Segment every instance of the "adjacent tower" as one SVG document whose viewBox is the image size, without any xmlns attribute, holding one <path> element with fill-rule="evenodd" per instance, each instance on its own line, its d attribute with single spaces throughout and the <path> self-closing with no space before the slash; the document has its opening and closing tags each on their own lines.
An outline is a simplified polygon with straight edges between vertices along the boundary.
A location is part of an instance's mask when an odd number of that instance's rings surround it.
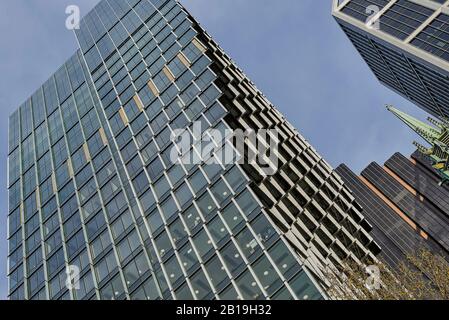
<svg viewBox="0 0 449 320">
<path fill-rule="evenodd" d="M 372 235 L 382 250 L 379 257 L 394 269 L 400 263 L 406 261 L 406 256 L 415 253 L 421 249 L 425 249 L 433 253 L 449 259 L 449 187 L 440 185 L 441 178 L 438 171 L 433 168 L 431 160 L 420 152 L 415 152 L 409 159 L 399 153 L 395 154 L 382 165 L 373 162 L 358 176 L 345 165 L 340 165 L 336 170 L 354 194 L 358 203 L 363 207 L 363 214 L 373 226 Z"/>
<path fill-rule="evenodd" d="M 429 119 L 433 126 L 421 122 L 392 107 L 387 108 L 431 144 L 431 149 L 416 144 L 420 151 L 407 158 L 398 153 L 394 155 L 383 165 L 372 163 L 358 176 L 345 165 L 339 166 L 336 171 L 341 176 L 363 208 L 363 214 L 373 226 L 372 235 L 382 249 L 380 256 L 391 266 L 395 267 L 409 255 L 423 247 L 434 253 L 449 257 L 449 239 L 447 235 L 449 228 L 448 202 L 449 190 L 446 186 L 441 186 L 448 178 L 447 126 L 446 122 L 449 117 L 449 10 L 449 0 L 333 0 L 333 16 L 381 83 L 408 99 L 434 116 L 438 117 L 441 121 Z"/>
<path fill-rule="evenodd" d="M 345 258 L 357 261 L 370 260 L 379 249 L 368 233 L 371 229 L 349 191 L 339 177 L 313 148 L 289 123 L 176 0 L 102 0 L 82 21 L 76 35 L 80 49 L 10 117 L 9 168 L 9 292 L 12 299 L 326 299 L 324 268 L 339 265 Z M 222 159 L 222 149 L 240 151 L 233 133 L 239 130 L 257 132 L 257 147 L 253 139 L 245 139 L 243 157 Z M 189 137 L 188 151 L 204 157 L 198 163 L 180 153 L 176 138 Z M 73 286 L 66 287 L 68 269 Z M 200 151 L 211 144 L 206 155 Z M 257 159 L 249 158 L 250 149 Z"/>
<path fill-rule="evenodd" d="M 449 95 L 447 89 L 449 85 L 449 1 L 438 0 L 333 0 L 333 15 L 339 24 L 381 83 L 397 92 L 434 116 L 444 119 L 449 118 Z"/>
</svg>

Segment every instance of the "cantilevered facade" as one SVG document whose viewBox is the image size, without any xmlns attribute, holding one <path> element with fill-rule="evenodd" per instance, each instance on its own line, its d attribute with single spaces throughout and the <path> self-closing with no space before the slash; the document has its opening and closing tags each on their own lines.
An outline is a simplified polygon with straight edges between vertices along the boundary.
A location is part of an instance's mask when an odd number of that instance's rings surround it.
<svg viewBox="0 0 449 320">
<path fill-rule="evenodd" d="M 397 92 L 434 116 L 441 118 L 449 118 L 449 51 L 449 1 L 438 0 L 333 0 L 333 15 L 344 31 L 381 83 Z"/>
<path fill-rule="evenodd" d="M 342 180 L 307 142 L 298 133 L 178 2 L 173 0 L 102 0 L 82 21 L 76 35 L 80 49 L 10 117 L 9 170 L 9 291 L 12 299 L 326 299 L 324 268 L 337 265 L 347 258 L 357 261 L 372 259 L 378 248 L 368 233 L 371 229 Z M 234 146 L 233 139 L 226 135 L 227 129 L 272 129 L 273 137 L 259 137 L 262 143 L 274 145 L 271 156 L 265 154 L 264 161 L 221 162 L 217 154 L 225 146 Z M 217 161 L 194 163 L 173 157 L 174 144 L 173 133 L 181 129 L 194 139 L 189 149 L 196 150 L 204 139 L 215 144 L 209 155 Z M 208 127 L 224 134 L 218 138 L 209 134 Z M 246 149 L 256 149 L 250 139 L 245 141 Z M 194 126 L 199 123 L 203 129 L 198 135 Z M 71 281 L 66 285 L 68 267 Z"/>
</svg>

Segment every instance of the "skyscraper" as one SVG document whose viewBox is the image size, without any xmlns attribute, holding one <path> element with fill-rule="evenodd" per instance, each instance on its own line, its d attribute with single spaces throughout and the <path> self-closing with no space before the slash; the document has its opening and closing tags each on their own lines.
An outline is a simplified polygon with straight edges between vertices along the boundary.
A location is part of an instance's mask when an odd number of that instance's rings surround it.
<svg viewBox="0 0 449 320">
<path fill-rule="evenodd" d="M 449 118 L 449 94 L 447 89 L 449 85 L 449 2 L 444 0 L 350 0 L 346 1 L 334 0 L 333 5 L 333 15 L 343 30 L 381 83 L 400 94 L 431 114 L 440 118 Z"/>
<path fill-rule="evenodd" d="M 372 228 L 362 216 L 353 197 L 330 167 L 273 106 L 176 0 L 102 0 L 82 21 L 76 35 L 80 49 L 10 117 L 9 168 L 9 290 L 11 299 L 319 299 L 326 298 L 323 270 L 348 258 L 357 261 L 372 259 L 378 248 L 368 233 Z M 235 132 L 253 132 L 257 137 L 247 136 L 241 149 Z M 187 137 L 191 140 L 184 154 L 178 139 Z M 222 150 L 233 150 L 237 158 L 222 157 Z"/>
<path fill-rule="evenodd" d="M 343 180 L 354 193 L 356 200 L 363 208 L 362 213 L 373 226 L 373 230 L 371 234 L 382 250 L 379 256 L 392 267 L 397 267 L 399 263 L 405 261 L 407 255 L 412 254 L 421 249 L 426 249 L 431 252 L 449 259 L 449 201 L 449 187 L 439 185 L 441 178 L 437 171 L 432 167 L 430 159 L 419 152 L 415 152 L 410 159 L 398 153 L 394 155 L 382 166 L 376 163 L 372 163 L 358 176 L 345 165 L 340 165 L 336 170 Z"/>
</svg>

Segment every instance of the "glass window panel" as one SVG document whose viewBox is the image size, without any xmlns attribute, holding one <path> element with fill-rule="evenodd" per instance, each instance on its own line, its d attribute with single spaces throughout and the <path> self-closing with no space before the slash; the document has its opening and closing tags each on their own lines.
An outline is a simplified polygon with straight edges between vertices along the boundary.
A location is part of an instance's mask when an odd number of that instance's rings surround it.
<svg viewBox="0 0 449 320">
<path fill-rule="evenodd" d="M 175 291 L 175 295 L 178 300 L 193 300 L 194 298 L 189 287 L 187 283 L 186 283 L 180 287 Z"/>
<path fill-rule="evenodd" d="M 175 192 L 176 197 L 181 208 L 182 208 L 187 204 L 192 202 L 193 196 L 189 188 L 186 183 L 183 183 Z"/>
<path fill-rule="evenodd" d="M 281 240 L 275 245 L 269 249 L 269 253 L 273 260 L 275 264 L 283 275 L 287 275 L 288 273 L 293 267 L 298 266 L 298 262 L 294 258 L 291 252 L 287 248 L 285 244 Z"/>
<path fill-rule="evenodd" d="M 202 258 L 204 258 L 206 254 L 208 254 L 213 248 L 212 242 L 209 238 L 207 234 L 204 229 L 202 231 L 193 238 L 193 241 L 197 250 L 201 257 Z"/>
<path fill-rule="evenodd" d="M 150 228 L 154 233 L 156 231 L 165 224 L 164 223 L 160 214 L 157 210 L 153 211 L 148 217 L 148 224 Z"/>
<path fill-rule="evenodd" d="M 170 196 L 163 202 L 165 203 L 161 204 L 161 210 L 163 215 L 165 219 L 165 221 L 169 221 L 178 211 L 178 207 L 177 207 L 175 202 L 171 196 Z"/>
<path fill-rule="evenodd" d="M 159 200 L 170 190 L 170 186 L 167 179 L 164 176 L 156 182 L 154 186 L 155 192 Z"/>
<path fill-rule="evenodd" d="M 172 246 L 167 234 L 168 233 L 163 233 L 155 240 L 158 251 L 161 258 L 168 254 L 168 253 L 172 251 Z"/>
<path fill-rule="evenodd" d="M 186 224 L 188 228 L 191 232 L 198 226 L 203 222 L 199 214 L 197 209 L 193 206 L 192 206 L 185 210 L 182 215 Z"/>
<path fill-rule="evenodd" d="M 199 208 L 204 217 L 206 218 L 216 212 L 217 208 L 212 198 L 209 194 L 210 193 L 207 193 L 201 197 L 197 202 Z"/>
<path fill-rule="evenodd" d="M 294 278 L 290 283 L 290 284 L 298 299 L 303 300 L 320 300 L 324 298 L 321 295 L 305 272 L 302 272 Z"/>
<path fill-rule="evenodd" d="M 282 282 L 279 276 L 273 266 L 265 255 L 260 260 L 255 263 L 253 267 L 254 271 L 262 285 L 265 291 L 270 295 L 271 295 L 279 289 L 282 284 Z"/>
<path fill-rule="evenodd" d="M 177 259 L 175 255 L 171 258 L 165 263 L 165 267 L 170 283 L 173 285 L 184 276 L 180 267 Z"/>
<path fill-rule="evenodd" d="M 189 271 L 192 267 L 198 264 L 199 262 L 198 258 L 194 250 L 192 245 L 189 243 L 186 245 L 179 251 L 180 255 L 181 262 L 185 270 Z"/>
<path fill-rule="evenodd" d="M 277 233 L 274 227 L 273 226 L 263 214 L 262 214 L 257 218 L 251 222 L 251 226 L 252 226 L 259 239 L 264 243 L 265 242 L 272 238 Z"/>
<path fill-rule="evenodd" d="M 227 300 L 232 301 L 237 300 L 241 300 L 241 298 L 240 296 L 235 289 L 233 285 L 231 285 L 219 295 L 221 300 Z"/>
<path fill-rule="evenodd" d="M 217 244 L 222 240 L 229 234 L 226 228 L 221 219 L 217 216 L 215 219 L 208 224 L 208 228 L 213 240 Z"/>
<path fill-rule="evenodd" d="M 206 298 L 206 297 L 212 290 L 203 271 L 200 269 L 195 275 L 191 277 L 191 281 L 192 287 L 197 299 L 201 300 Z"/>
<path fill-rule="evenodd" d="M 234 203 L 232 203 L 226 207 L 222 212 L 222 215 L 227 224 L 232 231 L 235 231 L 237 226 L 244 222 L 245 221 L 243 217 L 238 209 Z"/>
<path fill-rule="evenodd" d="M 264 298 L 264 297 L 256 281 L 252 275 L 249 271 L 246 271 L 245 273 L 236 280 L 237 284 L 238 287 L 241 293 L 244 300 L 258 300 Z"/>
<path fill-rule="evenodd" d="M 259 244 L 256 239 L 253 235 L 248 228 L 245 228 L 240 234 L 236 236 L 236 239 L 238 243 L 241 250 L 247 258 L 251 257 L 256 251 L 256 250 L 260 248 Z"/>
<path fill-rule="evenodd" d="M 227 186 L 223 180 L 222 180 L 217 183 L 211 188 L 212 193 L 219 204 L 222 204 L 226 200 L 232 195 L 231 191 L 228 186 Z"/>
<path fill-rule="evenodd" d="M 232 242 L 226 246 L 226 247 L 219 251 L 221 252 L 221 253 L 225 263 L 228 269 L 234 277 L 236 274 L 236 270 L 237 272 L 240 267 L 240 266 L 244 264 L 244 262 L 242 258 L 240 253 Z"/>
<path fill-rule="evenodd" d="M 222 283 L 222 282 L 228 278 L 227 274 L 223 265 L 217 255 L 214 258 L 207 263 L 206 263 L 205 267 L 213 285 L 216 287 Z"/>
<path fill-rule="evenodd" d="M 171 235 L 173 241 L 175 245 L 179 242 L 187 237 L 187 233 L 185 228 L 181 220 L 181 219 L 178 218 L 175 222 L 170 225 L 169 228 Z"/>
</svg>

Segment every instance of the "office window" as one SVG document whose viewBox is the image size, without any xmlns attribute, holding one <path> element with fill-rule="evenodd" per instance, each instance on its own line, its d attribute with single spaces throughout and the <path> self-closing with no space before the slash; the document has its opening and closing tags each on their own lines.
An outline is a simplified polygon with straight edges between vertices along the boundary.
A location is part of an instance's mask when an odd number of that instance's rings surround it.
<svg viewBox="0 0 449 320">
<path fill-rule="evenodd" d="M 207 234 L 204 228 L 198 234 L 193 237 L 193 241 L 196 249 L 200 255 L 201 259 L 203 259 L 213 250 L 213 246 L 212 241 Z"/>
<path fill-rule="evenodd" d="M 112 219 L 120 213 L 127 205 L 126 199 L 123 193 L 124 192 L 121 192 L 115 196 L 113 200 L 112 200 L 105 206 L 107 214 L 110 220 L 111 219 Z"/>
<path fill-rule="evenodd" d="M 75 214 L 69 219 L 65 222 L 63 227 L 64 229 L 64 233 L 66 238 L 69 238 L 74 232 L 78 231 L 81 227 L 81 219 L 79 214 Z M 59 224 L 58 217 L 59 216 L 55 215 L 54 216 L 53 228 L 56 227 L 56 224 Z"/>
<path fill-rule="evenodd" d="M 428 8 L 407 0 L 399 0 L 380 17 L 380 29 L 389 34 L 402 40 L 406 39 L 411 34 L 429 17 L 433 14 L 434 10 Z"/>
<path fill-rule="evenodd" d="M 134 259 L 125 267 L 124 268 L 124 275 L 126 283 L 129 287 L 133 285 L 139 278 L 149 270 L 149 266 L 147 261 L 143 253 L 142 253 Z"/>
<path fill-rule="evenodd" d="M 177 256 L 174 256 L 168 260 L 164 265 L 170 282 L 173 287 L 178 281 L 184 277 L 183 273 L 176 257 Z"/>
<path fill-rule="evenodd" d="M 64 264 L 64 256 L 62 248 L 52 255 L 52 257 L 48 259 L 48 272 L 50 276 L 50 277 L 54 275 L 56 271 L 58 271 Z"/>
<path fill-rule="evenodd" d="M 28 280 L 29 292 L 30 296 L 32 296 L 38 292 L 40 288 L 44 283 L 45 279 L 44 276 L 44 272 L 43 267 L 40 267 L 34 274 L 30 276 Z"/>
<path fill-rule="evenodd" d="M 305 300 L 321 300 L 322 298 L 321 294 L 319 292 L 313 284 L 305 272 L 302 272 L 294 278 L 291 282 L 291 286 L 293 289 L 298 299 Z"/>
<path fill-rule="evenodd" d="M 95 271 L 97 278 L 97 280 L 99 283 L 107 277 L 117 266 L 117 262 L 112 251 L 109 254 L 98 263 L 97 263 L 95 267 Z"/>
<path fill-rule="evenodd" d="M 219 256 L 216 256 L 208 262 L 206 263 L 205 267 L 213 285 L 216 288 L 225 281 L 228 277 L 224 266 L 218 257 Z"/>
<path fill-rule="evenodd" d="M 208 229 L 210 233 L 212 238 L 217 246 L 223 240 L 224 240 L 229 233 L 219 216 L 215 217 L 209 224 L 208 222 Z"/>
<path fill-rule="evenodd" d="M 250 272 L 246 272 L 236 280 L 237 286 L 242 294 L 242 298 L 245 300 L 256 300 L 263 299 L 264 297 L 262 292 L 259 286 L 253 276 Z"/>
<path fill-rule="evenodd" d="M 83 232 L 84 231 L 80 230 L 71 238 L 67 241 L 67 251 L 69 259 L 74 257 L 78 251 L 82 248 L 85 248 L 85 242 Z"/>
<path fill-rule="evenodd" d="M 217 208 L 212 198 L 209 194 L 210 193 L 207 193 L 201 197 L 197 202 L 198 207 L 199 207 L 201 212 L 206 219 L 210 216 L 216 212 Z"/>
<path fill-rule="evenodd" d="M 192 245 L 188 242 L 186 245 L 182 247 L 179 251 L 180 255 L 180 259 L 183 266 L 185 270 L 189 273 L 189 272 L 193 267 L 198 265 L 199 264 L 199 260 Z"/>
<path fill-rule="evenodd" d="M 276 292 L 281 286 L 282 282 L 279 276 L 271 263 L 265 255 L 254 264 L 253 268 L 256 275 L 261 283 L 264 290 L 270 295 Z"/>
<path fill-rule="evenodd" d="M 149 181 L 145 173 L 146 172 L 141 172 L 137 177 L 133 179 L 133 184 L 137 195 L 139 195 L 143 193 L 147 188 L 148 190 L 149 182 Z"/>
<path fill-rule="evenodd" d="M 131 299 L 134 300 L 153 300 L 159 298 L 159 294 L 158 291 L 157 286 L 153 277 L 152 277 L 147 280 L 146 280 L 144 284 L 139 287 L 136 291 L 131 294 Z"/>
<path fill-rule="evenodd" d="M 168 228 L 175 246 L 179 246 L 187 237 L 188 235 L 182 222 L 180 219 L 176 219 Z"/>
<path fill-rule="evenodd" d="M 281 273 L 285 276 L 287 276 L 290 270 L 296 266 L 298 266 L 298 263 L 297 263 L 289 252 L 285 244 L 280 241 L 275 245 L 269 249 L 269 253 L 270 255 L 273 259 L 274 263 L 279 269 Z"/>
<path fill-rule="evenodd" d="M 155 199 L 151 189 L 149 189 L 139 198 L 143 211 L 146 212 L 155 204 Z"/>
<path fill-rule="evenodd" d="M 116 239 L 120 237 L 124 232 L 126 230 L 133 224 L 133 221 L 130 213 L 128 209 L 126 211 L 122 213 L 118 219 L 112 224 L 112 232 L 114 239 Z"/>
<path fill-rule="evenodd" d="M 191 282 L 193 290 L 197 299 L 201 300 L 206 298 L 207 295 L 211 292 L 211 288 L 209 283 L 202 269 L 199 269 L 191 278 Z"/>
<path fill-rule="evenodd" d="M 244 263 L 244 262 L 240 253 L 232 242 L 230 242 L 230 243 L 220 250 L 220 252 L 223 258 L 225 264 L 231 275 L 235 276 L 237 275 L 240 268 Z"/>
<path fill-rule="evenodd" d="M 449 15 L 444 14 L 440 14 L 420 33 L 411 41 L 411 44 L 422 49 L 447 61 L 449 61 Z"/>
<path fill-rule="evenodd" d="M 169 239 L 168 235 L 165 233 L 163 233 L 155 239 L 156 246 L 158 250 L 158 252 L 161 258 L 162 258 L 169 254 L 168 253 L 172 251 L 173 248 Z"/>
<path fill-rule="evenodd" d="M 136 230 L 134 229 L 127 237 L 118 244 L 117 248 L 119 256 L 120 261 L 122 262 L 126 260 L 137 248 L 141 247 L 140 241 Z"/>
<path fill-rule="evenodd" d="M 123 294 L 125 293 L 124 288 L 120 275 L 118 275 L 115 277 L 107 284 L 101 289 L 100 290 L 100 296 L 102 300 L 114 300 L 118 298 Z"/>
<path fill-rule="evenodd" d="M 94 240 L 92 242 L 90 246 L 91 249 L 92 259 L 94 259 L 104 252 L 106 248 L 112 244 L 108 231 L 107 230 L 103 232 L 102 232 L 100 236 L 99 236 Z"/>
<path fill-rule="evenodd" d="M 351 0 L 341 11 L 365 23 L 367 20 L 373 13 L 372 11 L 367 9 L 371 6 L 375 6 L 381 9 L 388 4 L 389 0 Z"/>
</svg>

